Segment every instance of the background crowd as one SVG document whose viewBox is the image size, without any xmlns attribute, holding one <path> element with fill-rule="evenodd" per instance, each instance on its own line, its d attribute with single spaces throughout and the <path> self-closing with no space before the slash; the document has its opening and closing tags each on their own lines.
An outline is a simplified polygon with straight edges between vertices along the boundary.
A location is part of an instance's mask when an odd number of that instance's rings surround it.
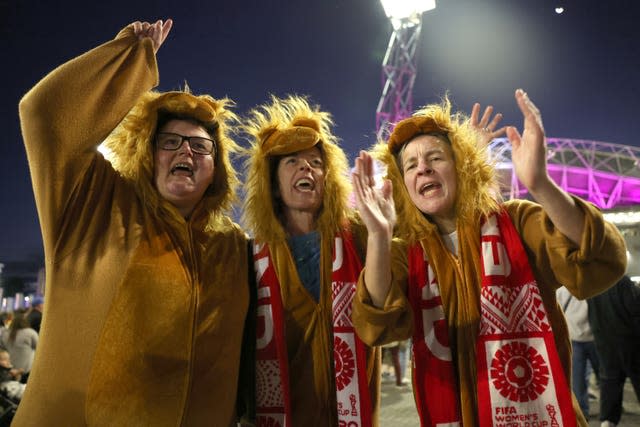
<svg viewBox="0 0 640 427">
<path fill-rule="evenodd" d="M 39 82 L 20 102 L 20 113 L 49 266 L 47 297 L 59 303 L 46 305 L 41 345 L 34 364 L 40 320 L 38 308 L 16 313 L 0 336 L 8 382 L 25 383 L 33 371 L 15 425 L 43 425 L 64 418 L 73 424 L 103 425 L 132 423 L 229 426 L 242 408 L 245 422 L 325 426 L 339 423 L 378 426 L 380 347 L 388 346 L 398 387 L 404 387 L 401 345 L 411 337 L 414 393 L 422 422 L 481 424 L 511 396 L 489 393 L 485 351 L 528 343 L 546 355 L 558 396 L 538 396 L 519 409 L 543 416 L 551 397 L 568 425 L 585 425 L 584 384 L 573 382 L 581 406 L 570 396 L 568 332 L 554 292 L 564 286 L 581 299 L 594 297 L 594 302 L 578 311 L 591 322 L 595 349 L 606 352 L 598 341 L 610 301 L 598 305 L 595 298 L 618 279 L 625 269 L 624 240 L 596 207 L 564 192 L 548 177 L 544 128 L 540 112 L 522 89 L 514 93 L 525 126 L 496 129 L 501 117 L 475 104 L 470 117 L 452 110 L 449 100 L 425 107 L 397 125 L 388 141 L 380 141 L 373 151 L 388 169 L 382 188 L 375 186 L 372 155 L 362 151 L 353 174 L 357 210 L 349 205 L 348 162 L 331 129 L 331 116 L 297 95 L 259 106 L 238 127 L 250 140 L 244 224 L 252 239 L 228 217 L 238 179 L 228 156 L 239 149 L 231 136 L 239 119 L 230 110 L 232 101 L 183 91 L 153 93 L 159 77 L 155 55 L 174 24 L 169 20 L 129 24 L 115 39 L 64 64 Z M 514 167 L 535 201 L 498 201 L 494 171 L 485 154 L 488 140 L 505 132 L 511 142 Z M 599 381 L 612 395 L 627 375 L 636 386 L 637 348 L 631 345 L 608 352 L 614 357 L 600 357 Z M 525 296 L 536 310 L 532 324 L 502 324 L 486 312 L 502 293 Z M 105 139 L 114 156 L 108 162 L 95 148 Z M 78 328 L 68 329 L 71 311 L 82 300 L 86 309 L 75 313 Z M 615 424 L 619 407 L 611 402 L 611 422 Z M 631 290 L 609 298 L 628 301 Z M 632 329 L 619 333 L 626 341 L 637 332 Z M 582 337 L 572 336 L 576 355 Z M 235 402 L 236 392 L 251 401 Z"/>
</svg>

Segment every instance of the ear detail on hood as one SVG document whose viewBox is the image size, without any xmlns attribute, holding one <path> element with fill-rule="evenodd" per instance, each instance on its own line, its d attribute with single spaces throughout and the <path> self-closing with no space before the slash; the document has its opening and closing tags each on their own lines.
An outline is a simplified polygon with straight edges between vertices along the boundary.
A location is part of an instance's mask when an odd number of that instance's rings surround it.
<svg viewBox="0 0 640 427">
<path fill-rule="evenodd" d="M 164 93 L 158 96 L 150 107 L 151 109 L 160 110 L 173 114 L 190 116 L 199 121 L 208 124 L 218 121 L 218 113 L 222 106 L 212 98 L 205 96 L 197 96 L 187 92 L 178 92 L 177 91 Z"/>
<path fill-rule="evenodd" d="M 319 122 L 318 120 L 306 117 L 300 117 L 294 119 L 291 124 L 293 126 L 298 126 L 303 127 L 310 128 L 316 131 L 316 132 L 320 132 L 321 131 L 320 127 Z"/>
<path fill-rule="evenodd" d="M 272 132 L 262 143 L 262 151 L 264 155 L 284 155 L 310 148 L 316 145 L 320 140 L 320 136 L 318 132 L 310 127 L 298 126 L 293 127 Z"/>
<path fill-rule="evenodd" d="M 430 117 L 418 116 L 414 116 L 398 122 L 390 136 L 388 142 L 390 152 L 395 154 L 400 150 L 403 144 L 410 140 L 415 136 L 420 134 L 424 134 L 432 132 L 439 132 L 448 133 L 449 129 Z"/>
</svg>

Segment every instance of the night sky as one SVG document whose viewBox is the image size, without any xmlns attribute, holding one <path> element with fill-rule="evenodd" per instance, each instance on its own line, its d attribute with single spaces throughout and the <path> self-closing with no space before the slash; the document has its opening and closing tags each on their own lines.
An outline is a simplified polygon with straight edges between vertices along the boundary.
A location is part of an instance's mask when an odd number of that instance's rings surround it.
<svg viewBox="0 0 640 427">
<path fill-rule="evenodd" d="M 21 139 L 17 107 L 20 97 L 42 77 L 58 65 L 114 37 L 129 22 L 172 17 L 175 26 L 159 53 L 160 90 L 175 90 L 187 82 L 195 93 L 209 93 L 216 97 L 227 96 L 235 100 L 240 115 L 256 105 L 267 101 L 270 93 L 282 96 L 292 93 L 308 96 L 334 115 L 335 130 L 352 162 L 358 150 L 370 147 L 375 141 L 375 109 L 381 93 L 381 65 L 392 29 L 378 0 L 252 1 L 156 1 L 114 0 L 107 2 L 73 1 L 0 0 L 0 50 L 3 60 L 1 110 L 2 141 L 0 191 L 0 262 L 39 258 L 42 252 L 39 228 L 26 158 Z M 456 108 L 469 112 L 474 101 L 493 105 L 505 115 L 504 124 L 523 125 L 512 94 L 517 87 L 524 88 L 542 112 L 547 136 L 594 140 L 640 147 L 640 2 L 615 0 L 606 1 L 488 0 L 437 0 L 437 9 L 424 14 L 416 83 L 414 89 L 414 107 L 439 100 L 447 90 Z M 553 9 L 561 4 L 566 11 L 558 16 Z"/>
</svg>

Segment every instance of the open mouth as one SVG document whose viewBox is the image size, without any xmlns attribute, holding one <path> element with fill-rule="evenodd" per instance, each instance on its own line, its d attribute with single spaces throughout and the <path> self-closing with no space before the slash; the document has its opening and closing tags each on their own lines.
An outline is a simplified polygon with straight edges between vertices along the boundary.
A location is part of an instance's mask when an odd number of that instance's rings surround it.
<svg viewBox="0 0 640 427">
<path fill-rule="evenodd" d="M 192 166 L 186 163 L 176 163 L 171 169 L 171 173 L 175 175 L 186 176 L 191 176 L 193 175 L 193 171 Z"/>
<path fill-rule="evenodd" d="M 423 195 L 431 191 L 438 190 L 436 189 L 442 188 L 440 184 L 434 182 L 430 182 L 425 184 L 420 187 L 419 194 Z"/>
<path fill-rule="evenodd" d="M 308 178 L 302 178 L 298 180 L 294 183 L 294 188 L 300 191 L 313 191 L 315 187 L 315 185 L 314 181 Z"/>
</svg>

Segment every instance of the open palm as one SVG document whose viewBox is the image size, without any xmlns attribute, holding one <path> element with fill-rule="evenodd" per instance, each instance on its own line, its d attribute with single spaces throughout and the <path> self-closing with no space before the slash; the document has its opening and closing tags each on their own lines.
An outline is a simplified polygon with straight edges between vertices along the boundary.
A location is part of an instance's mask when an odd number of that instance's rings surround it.
<svg viewBox="0 0 640 427">
<path fill-rule="evenodd" d="M 354 186 L 356 205 L 362 220 L 367 228 L 369 234 L 383 234 L 390 239 L 392 235 L 396 220 L 396 216 L 395 207 L 392 195 L 392 186 L 390 181 L 386 180 L 381 188 L 376 188 L 373 171 L 373 158 L 367 153 L 362 150 L 355 162 L 355 169 L 352 175 L 352 179 Z"/>
<path fill-rule="evenodd" d="M 507 136 L 512 146 L 512 160 L 514 169 L 519 180 L 527 189 L 531 190 L 548 178 L 546 167 L 546 160 L 547 152 L 544 129 L 540 112 L 522 89 L 518 89 L 515 94 L 518 105 L 524 117 L 524 126 L 522 136 L 514 126 L 507 129 Z"/>
</svg>

